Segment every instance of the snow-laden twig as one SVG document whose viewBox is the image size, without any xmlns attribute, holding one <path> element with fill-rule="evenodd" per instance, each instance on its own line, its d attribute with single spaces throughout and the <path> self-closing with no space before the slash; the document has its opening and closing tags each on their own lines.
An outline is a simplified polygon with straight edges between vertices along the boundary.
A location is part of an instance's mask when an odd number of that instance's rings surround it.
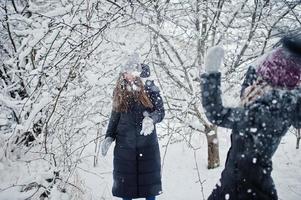
<svg viewBox="0 0 301 200">
<path fill-rule="evenodd" d="M 201 177 L 197 161 L 197 157 L 196 154 L 197 150 L 194 150 L 194 154 L 195 168 L 197 172 L 198 178 L 198 182 L 200 185 L 201 192 L 203 200 L 205 200 L 204 190 L 204 186 L 203 185 L 206 181 L 207 180 L 202 181 L 201 178 Z"/>
</svg>

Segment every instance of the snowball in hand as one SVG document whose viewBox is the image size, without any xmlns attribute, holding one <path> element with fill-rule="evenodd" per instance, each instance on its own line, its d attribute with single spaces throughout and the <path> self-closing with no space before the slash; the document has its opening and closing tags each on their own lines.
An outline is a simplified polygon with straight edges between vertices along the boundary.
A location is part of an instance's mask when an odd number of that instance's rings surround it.
<svg viewBox="0 0 301 200">
<path fill-rule="evenodd" d="M 147 116 L 143 119 L 142 124 L 142 129 L 140 133 L 142 135 L 146 136 L 151 134 L 154 130 L 154 125 L 153 120 L 149 117 Z"/>
<path fill-rule="evenodd" d="M 208 49 L 207 54 L 205 60 L 205 70 L 207 73 L 211 73 L 218 72 L 220 67 L 221 66 L 224 55 L 224 49 L 221 47 L 219 46 L 215 46 Z"/>
</svg>

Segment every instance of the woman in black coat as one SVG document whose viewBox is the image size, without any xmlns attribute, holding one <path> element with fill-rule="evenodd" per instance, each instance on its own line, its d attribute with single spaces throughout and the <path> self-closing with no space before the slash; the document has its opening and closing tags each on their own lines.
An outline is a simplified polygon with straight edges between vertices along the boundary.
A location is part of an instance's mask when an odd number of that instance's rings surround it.
<svg viewBox="0 0 301 200">
<path fill-rule="evenodd" d="M 207 117 L 210 122 L 218 126 L 232 129 L 231 140 L 231 146 L 228 153 L 225 168 L 222 173 L 220 181 L 208 199 L 213 200 L 231 199 L 232 200 L 246 200 L 250 199 L 263 200 L 274 200 L 278 199 L 276 190 L 271 176 L 272 168 L 272 157 L 277 149 L 282 137 L 292 125 L 296 128 L 301 128 L 301 100 L 300 96 L 301 58 L 299 52 L 293 50 L 285 41 L 283 47 L 279 47 L 272 52 L 259 64 L 257 68 L 250 68 L 243 86 L 241 98 L 241 107 L 232 108 L 223 106 L 220 87 L 221 81 L 221 75 L 218 71 L 219 66 L 223 57 L 223 50 L 219 47 L 213 47 L 208 53 L 205 66 L 206 72 L 201 75 L 202 83 L 202 103 Z"/>
<path fill-rule="evenodd" d="M 162 99 L 158 89 L 153 82 L 147 80 L 145 86 L 136 71 L 127 70 L 121 73 L 115 88 L 113 98 L 113 107 L 107 131 L 105 140 L 102 145 L 102 152 L 105 156 L 112 141 L 116 141 L 114 152 L 114 162 L 113 179 L 114 181 L 112 191 L 113 195 L 128 200 L 135 198 L 145 198 L 148 200 L 154 200 L 156 195 L 160 194 L 162 189 L 161 182 L 161 164 L 159 148 L 155 125 L 163 120 L 165 114 Z"/>
</svg>

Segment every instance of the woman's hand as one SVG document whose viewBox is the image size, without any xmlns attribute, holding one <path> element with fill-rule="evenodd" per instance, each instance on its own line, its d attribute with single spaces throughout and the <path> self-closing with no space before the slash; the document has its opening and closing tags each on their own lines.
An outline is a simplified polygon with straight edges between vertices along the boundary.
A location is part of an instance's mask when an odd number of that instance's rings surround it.
<svg viewBox="0 0 301 200">
<path fill-rule="evenodd" d="M 114 140 L 112 137 L 106 137 L 101 146 L 101 152 L 103 156 L 106 156 L 107 152 L 108 152 L 109 148 Z"/>
<path fill-rule="evenodd" d="M 152 119 L 148 116 L 145 116 L 142 122 L 142 129 L 140 133 L 140 134 L 145 136 L 149 135 L 153 132 L 154 128 L 154 123 Z"/>
<path fill-rule="evenodd" d="M 207 54 L 205 60 L 205 72 L 208 73 L 213 73 L 218 72 L 223 60 L 224 56 L 224 49 L 222 47 L 218 46 L 215 46 L 208 49 Z"/>
</svg>

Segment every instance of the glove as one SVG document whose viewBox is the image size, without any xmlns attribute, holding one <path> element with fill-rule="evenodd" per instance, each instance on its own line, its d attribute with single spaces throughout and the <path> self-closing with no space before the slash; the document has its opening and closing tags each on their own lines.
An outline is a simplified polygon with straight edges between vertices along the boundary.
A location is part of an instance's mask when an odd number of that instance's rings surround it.
<svg viewBox="0 0 301 200">
<path fill-rule="evenodd" d="M 107 152 L 108 152 L 109 148 L 114 140 L 112 137 L 106 137 L 102 144 L 101 148 L 101 152 L 103 156 L 106 156 Z"/>
<path fill-rule="evenodd" d="M 153 132 L 154 128 L 154 123 L 152 119 L 153 118 L 148 117 L 150 116 L 145 116 L 142 122 L 142 129 L 140 133 L 140 134 L 145 136 L 149 135 Z"/>
<path fill-rule="evenodd" d="M 205 69 L 206 73 L 211 73 L 218 72 L 223 60 L 224 54 L 224 49 L 222 47 L 218 46 L 215 46 L 208 49 L 207 54 L 205 60 Z"/>
</svg>

